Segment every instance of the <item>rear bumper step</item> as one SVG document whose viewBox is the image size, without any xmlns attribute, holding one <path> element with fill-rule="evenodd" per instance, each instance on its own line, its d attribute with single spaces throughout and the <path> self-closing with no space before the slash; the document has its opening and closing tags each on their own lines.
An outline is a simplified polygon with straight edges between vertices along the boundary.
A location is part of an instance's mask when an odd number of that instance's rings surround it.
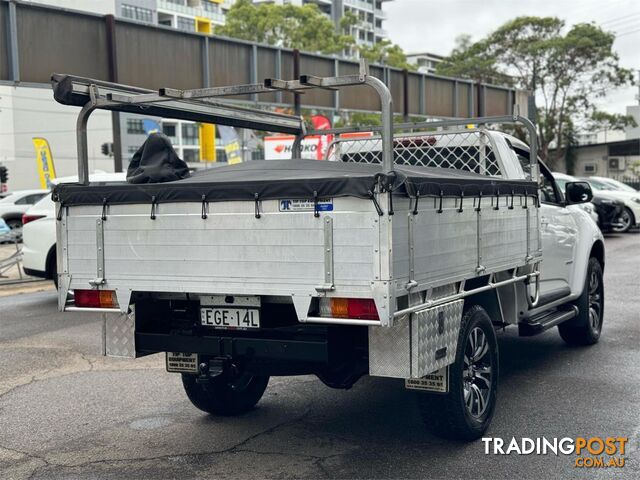
<svg viewBox="0 0 640 480">
<path fill-rule="evenodd" d="M 578 308 L 574 305 L 572 305 L 568 308 L 564 308 L 550 313 L 546 313 L 538 317 L 535 317 L 528 322 L 519 324 L 519 336 L 534 336 L 560 324 L 566 321 L 576 317 L 578 313 Z"/>
<path fill-rule="evenodd" d="M 144 354 L 169 351 L 173 352 L 194 353 L 215 356 L 229 356 L 234 357 L 243 356 L 260 359 L 281 360 L 287 360 L 316 363 L 327 363 L 329 356 L 328 343 L 326 339 L 309 340 L 302 340 L 251 338 L 246 338 L 226 336 L 196 336 L 144 333 L 135 333 L 136 352 Z"/>
</svg>

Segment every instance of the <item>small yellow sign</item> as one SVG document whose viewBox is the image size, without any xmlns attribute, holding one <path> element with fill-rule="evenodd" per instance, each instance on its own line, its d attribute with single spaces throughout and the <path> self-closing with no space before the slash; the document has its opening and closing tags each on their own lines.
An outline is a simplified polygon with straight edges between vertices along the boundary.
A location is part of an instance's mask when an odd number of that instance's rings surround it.
<svg viewBox="0 0 640 480">
<path fill-rule="evenodd" d="M 200 162 L 217 162 L 216 151 L 216 142 L 215 133 L 216 127 L 212 124 L 200 124 L 199 132 L 200 150 Z"/>
<path fill-rule="evenodd" d="M 42 189 L 51 189 L 51 181 L 55 179 L 56 177 L 54 162 L 48 142 L 45 138 L 35 137 L 32 139 L 36 153 L 36 159 L 38 174 L 39 172 L 40 184 Z"/>
</svg>

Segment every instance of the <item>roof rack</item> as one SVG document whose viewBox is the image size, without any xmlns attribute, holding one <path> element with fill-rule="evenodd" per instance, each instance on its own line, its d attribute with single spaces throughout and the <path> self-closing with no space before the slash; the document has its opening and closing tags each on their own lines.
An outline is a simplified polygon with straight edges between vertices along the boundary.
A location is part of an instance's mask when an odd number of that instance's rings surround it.
<svg viewBox="0 0 640 480">
<path fill-rule="evenodd" d="M 222 97 L 283 91 L 301 93 L 311 88 L 334 89 L 345 86 L 368 85 L 376 91 L 381 100 L 383 161 L 384 169 L 388 171 L 393 168 L 392 151 L 393 118 L 391 93 L 382 81 L 370 75 L 365 61 L 361 61 L 359 74 L 333 77 L 317 77 L 303 74 L 298 80 L 265 79 L 263 83 L 184 90 L 162 88 L 156 91 L 80 77 L 56 74 L 52 77 L 55 99 L 63 104 L 82 106 L 76 125 L 79 181 L 84 184 L 89 184 L 87 128 L 87 122 L 92 112 L 98 109 L 136 113 L 144 113 L 149 115 L 227 125 L 265 131 L 293 134 L 299 139 L 306 135 L 303 118 L 252 108 L 243 107 L 214 99 Z M 299 150 L 299 140 L 294 147 Z"/>
<path fill-rule="evenodd" d="M 337 129 L 308 132 L 302 117 L 241 106 L 219 99 L 224 97 L 270 93 L 283 91 L 301 94 L 310 89 L 321 89 L 334 90 L 348 86 L 366 85 L 375 91 L 381 102 L 381 126 L 366 128 L 375 131 L 380 135 L 381 143 L 382 171 L 387 172 L 393 171 L 393 105 L 392 96 L 387 86 L 379 79 L 370 75 L 367 63 L 362 58 L 358 74 L 332 77 L 320 77 L 302 74 L 297 80 L 287 80 L 268 78 L 261 83 L 181 90 L 170 88 L 161 88 L 157 91 L 76 76 L 53 74 L 54 98 L 61 104 L 82 106 L 76 125 L 79 183 L 89 184 L 87 125 L 91 113 L 97 109 L 101 109 L 232 126 L 264 131 L 292 134 L 296 136 L 292 151 L 294 156 L 299 156 L 302 137 L 313 134 L 320 135 L 345 131 L 357 131 L 363 128 Z M 507 123 L 522 123 L 530 133 L 532 159 L 536 158 L 536 134 L 534 125 L 525 118 L 515 115 L 511 117 L 488 117 L 480 119 L 459 119 L 433 123 L 399 124 L 399 128 L 412 128 L 421 126 L 440 127 L 468 124 Z"/>
</svg>

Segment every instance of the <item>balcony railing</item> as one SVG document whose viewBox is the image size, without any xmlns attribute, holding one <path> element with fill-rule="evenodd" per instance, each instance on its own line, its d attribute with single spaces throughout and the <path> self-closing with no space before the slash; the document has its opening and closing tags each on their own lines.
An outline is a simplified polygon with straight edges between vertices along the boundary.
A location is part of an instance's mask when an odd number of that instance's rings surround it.
<svg viewBox="0 0 640 480">
<path fill-rule="evenodd" d="M 373 11 L 375 6 L 371 3 L 361 0 L 344 0 L 344 4 L 353 7 L 369 11 Z"/>
<path fill-rule="evenodd" d="M 158 0 L 157 5 L 159 10 L 163 10 L 186 15 L 190 17 L 200 17 L 208 19 L 218 23 L 224 23 L 225 19 L 224 15 L 219 12 L 214 12 L 204 8 L 203 6 L 197 7 L 182 5 L 166 0 Z"/>
</svg>

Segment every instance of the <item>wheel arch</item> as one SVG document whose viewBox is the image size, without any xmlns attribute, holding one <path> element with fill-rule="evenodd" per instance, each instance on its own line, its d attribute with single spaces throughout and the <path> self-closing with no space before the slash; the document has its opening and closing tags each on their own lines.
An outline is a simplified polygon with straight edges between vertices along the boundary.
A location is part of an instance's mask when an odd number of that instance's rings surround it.
<svg viewBox="0 0 640 480">
<path fill-rule="evenodd" d="M 625 210 L 627 210 L 631 216 L 631 220 L 632 220 L 631 224 L 631 228 L 633 228 L 633 226 L 637 224 L 638 220 L 634 212 L 633 208 L 632 208 L 627 205 L 624 206 Z"/>
<path fill-rule="evenodd" d="M 484 309 L 494 325 L 498 325 L 502 326 L 504 324 L 504 320 L 497 292 L 495 289 L 494 289 L 478 293 L 465 298 L 465 301 L 463 311 L 465 312 L 473 306 L 478 305 Z"/>
<path fill-rule="evenodd" d="M 605 262 L 605 252 L 604 243 L 600 240 L 596 240 L 592 246 L 590 253 L 590 257 L 595 257 L 599 262 L 604 272 Z"/>
<path fill-rule="evenodd" d="M 50 249 L 46 257 L 45 270 L 47 278 L 53 279 L 55 274 L 53 269 L 57 267 L 56 262 L 57 262 L 56 255 L 56 245 L 54 244 Z"/>
</svg>

